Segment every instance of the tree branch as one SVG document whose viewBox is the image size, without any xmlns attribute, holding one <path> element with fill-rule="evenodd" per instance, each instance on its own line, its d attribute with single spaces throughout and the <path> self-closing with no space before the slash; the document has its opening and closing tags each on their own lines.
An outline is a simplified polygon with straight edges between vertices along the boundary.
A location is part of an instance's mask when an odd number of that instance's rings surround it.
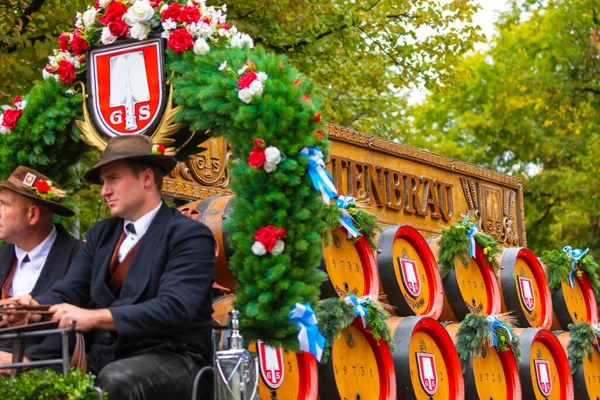
<svg viewBox="0 0 600 400">
<path fill-rule="evenodd" d="M 534 224 L 534 228 L 536 228 L 549 216 L 551 209 L 557 202 L 555 202 L 550 204 L 549 204 L 543 216 Z"/>
</svg>

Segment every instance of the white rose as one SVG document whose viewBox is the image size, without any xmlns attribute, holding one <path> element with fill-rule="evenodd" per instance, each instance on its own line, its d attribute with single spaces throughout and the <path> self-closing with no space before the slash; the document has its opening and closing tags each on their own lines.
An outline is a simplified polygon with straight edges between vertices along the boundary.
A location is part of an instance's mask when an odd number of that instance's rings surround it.
<svg viewBox="0 0 600 400">
<path fill-rule="evenodd" d="M 258 72 L 257 75 L 257 79 L 261 82 L 263 82 L 267 80 L 268 75 L 266 73 L 262 72 Z"/>
<path fill-rule="evenodd" d="M 0 134 L 3 134 L 10 133 L 10 130 L 4 126 L 0 126 Z M 2 122 L 2 120 L 0 120 L 0 125 Z"/>
<path fill-rule="evenodd" d="M 255 255 L 262 256 L 266 254 L 266 250 L 263 244 L 257 241 L 255 241 L 252 247 L 252 250 Z"/>
<path fill-rule="evenodd" d="M 53 74 L 49 73 L 46 69 L 43 69 L 42 72 L 43 79 L 45 80 L 49 78 L 53 77 Z"/>
<path fill-rule="evenodd" d="M 256 79 L 250 84 L 249 88 L 252 94 L 254 95 L 261 96 L 263 93 L 263 86 L 261 82 L 257 79 Z"/>
<path fill-rule="evenodd" d="M 168 19 L 162 23 L 163 30 L 168 31 L 173 30 L 177 28 L 177 23 L 170 18 Z"/>
<path fill-rule="evenodd" d="M 79 12 L 76 13 L 76 18 L 75 27 L 78 28 L 83 28 L 84 26 L 84 24 L 82 18 L 83 17 L 81 13 Z"/>
<path fill-rule="evenodd" d="M 154 14 L 154 9 L 148 0 L 138 0 L 130 7 L 125 16 L 125 21 L 130 25 L 150 20 Z"/>
<path fill-rule="evenodd" d="M 112 35 L 108 27 L 104 27 L 102 30 L 100 39 L 102 43 L 106 45 L 111 44 L 116 40 L 116 37 Z"/>
<path fill-rule="evenodd" d="M 193 49 L 194 53 L 197 55 L 201 55 L 206 53 L 209 52 L 210 48 L 208 44 L 205 39 L 201 38 L 198 38 L 195 42 Z"/>
<path fill-rule="evenodd" d="M 241 89 L 238 93 L 238 97 L 245 103 L 248 104 L 251 102 L 253 95 L 249 88 L 243 88 L 245 89 Z"/>
<path fill-rule="evenodd" d="M 146 39 L 151 30 L 150 26 L 146 24 L 145 24 L 138 23 L 134 24 L 130 30 L 130 34 L 133 39 L 142 40 Z"/>
<path fill-rule="evenodd" d="M 249 35 L 245 34 L 241 34 L 241 36 L 240 38 L 242 46 L 239 47 L 241 48 L 246 43 L 251 50 L 254 46 L 254 44 L 252 39 Z"/>
<path fill-rule="evenodd" d="M 26 107 L 27 103 L 25 100 L 21 100 L 20 102 L 16 102 L 15 105 L 16 108 L 20 110 L 22 110 Z"/>
<path fill-rule="evenodd" d="M 276 255 L 280 254 L 284 251 L 285 245 L 284 241 L 280 240 L 277 240 L 274 246 L 271 251 L 271 254 Z"/>
<path fill-rule="evenodd" d="M 272 163 L 279 164 L 281 160 L 281 154 L 277 147 L 271 146 L 270 146 L 265 149 L 265 156 L 266 162 Z"/>
<path fill-rule="evenodd" d="M 265 172 L 270 173 L 274 172 L 277 168 L 277 163 L 265 162 L 263 166 L 263 170 L 264 168 Z"/>
<path fill-rule="evenodd" d="M 104 8 L 108 7 L 108 6 L 111 2 L 113 0 L 99 0 L 99 4 L 100 8 Z"/>
<path fill-rule="evenodd" d="M 94 22 L 96 18 L 96 15 L 97 11 L 95 8 L 91 7 L 88 10 L 84 12 L 82 19 L 83 19 L 83 23 L 86 29 L 90 27 Z"/>
</svg>

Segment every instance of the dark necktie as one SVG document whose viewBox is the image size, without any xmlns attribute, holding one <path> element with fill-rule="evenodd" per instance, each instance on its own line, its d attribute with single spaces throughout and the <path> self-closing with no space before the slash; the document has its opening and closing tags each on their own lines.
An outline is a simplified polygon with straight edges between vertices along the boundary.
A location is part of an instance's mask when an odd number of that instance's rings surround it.
<svg viewBox="0 0 600 400">
<path fill-rule="evenodd" d="M 126 230 L 131 233 L 135 235 L 136 233 L 135 227 L 133 223 L 128 223 L 126 226 Z"/>
<path fill-rule="evenodd" d="M 22 264 L 30 262 L 30 259 L 28 254 L 27 254 L 22 261 Z"/>
</svg>

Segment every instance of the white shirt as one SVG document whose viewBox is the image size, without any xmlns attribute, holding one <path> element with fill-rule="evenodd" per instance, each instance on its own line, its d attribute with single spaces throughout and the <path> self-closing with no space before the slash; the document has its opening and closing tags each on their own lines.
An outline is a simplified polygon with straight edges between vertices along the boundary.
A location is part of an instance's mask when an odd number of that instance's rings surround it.
<svg viewBox="0 0 600 400">
<path fill-rule="evenodd" d="M 13 277 L 12 282 L 8 290 L 9 296 L 18 296 L 28 294 L 32 291 L 36 283 L 40 276 L 50 251 L 57 237 L 57 231 L 54 225 L 52 230 L 45 240 L 29 252 L 23 250 L 15 245 L 15 255 L 17 259 L 17 265 Z M 23 260 L 27 255 L 30 261 L 24 263 Z"/>
<path fill-rule="evenodd" d="M 119 262 L 123 261 L 129 252 L 141 239 L 148 229 L 151 223 L 160 209 L 162 203 L 161 201 L 156 208 L 144 215 L 134 222 L 129 220 L 124 221 L 123 229 L 126 235 L 119 249 L 118 256 Z M 133 223 L 135 230 L 135 234 L 126 229 L 126 228 L 129 223 Z"/>
</svg>

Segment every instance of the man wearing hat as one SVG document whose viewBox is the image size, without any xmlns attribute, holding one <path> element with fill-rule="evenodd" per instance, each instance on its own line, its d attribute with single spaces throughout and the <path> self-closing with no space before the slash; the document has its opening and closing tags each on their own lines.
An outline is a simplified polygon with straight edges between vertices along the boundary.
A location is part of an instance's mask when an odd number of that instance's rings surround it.
<svg viewBox="0 0 600 400">
<path fill-rule="evenodd" d="M 70 263 L 82 243 L 74 238 L 60 225 L 53 225 L 53 215 L 74 216 L 75 212 L 61 204 L 66 193 L 46 176 L 30 168 L 18 166 L 5 181 L 0 181 L 0 239 L 8 243 L 0 248 L 0 282 L 2 299 L 29 294 L 36 296 L 47 290 L 66 273 Z M 30 340 L 25 353 L 27 357 L 35 358 L 40 354 L 45 354 L 52 341 Z M 0 364 L 11 362 L 10 342 L 0 342 L 0 356 Z M 0 326 L 6 322 L 0 321 Z"/>
<path fill-rule="evenodd" d="M 76 331 L 89 332 L 88 368 L 98 376 L 97 385 L 107 391 L 111 400 L 130 399 L 189 399 L 196 372 L 211 360 L 212 302 L 210 289 L 214 279 L 215 257 L 214 239 L 209 229 L 201 223 L 186 217 L 162 202 L 160 193 L 163 177 L 176 166 L 176 158 L 163 155 L 146 135 L 125 135 L 111 138 L 99 162 L 83 176 L 89 181 L 102 185 L 101 194 L 108 204 L 112 217 L 98 223 L 87 232 L 87 241 L 75 259 L 67 275 L 47 292 L 32 299 L 28 296 L 19 299 L 21 304 L 51 304 L 52 319 L 61 321 L 59 327 L 67 327 L 75 320 Z"/>
</svg>

